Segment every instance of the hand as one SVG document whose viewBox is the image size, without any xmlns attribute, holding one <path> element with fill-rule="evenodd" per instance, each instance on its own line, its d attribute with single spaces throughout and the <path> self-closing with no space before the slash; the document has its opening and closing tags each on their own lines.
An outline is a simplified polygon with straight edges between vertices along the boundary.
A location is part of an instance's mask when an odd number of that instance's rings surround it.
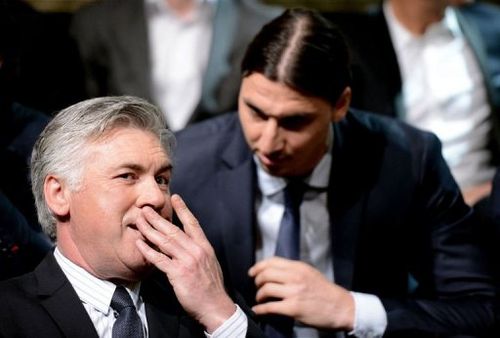
<svg viewBox="0 0 500 338">
<path fill-rule="evenodd" d="M 290 260 L 279 257 L 274 257 L 259 262 L 249 269 L 249 276 L 254 277 L 257 288 L 256 300 L 259 304 L 252 308 L 257 315 L 276 314 L 289 316 L 307 325 L 320 328 L 352 331 L 354 324 L 354 300 L 351 294 L 345 289 L 327 280 L 320 272 L 304 262 Z M 267 298 L 274 300 L 266 302 Z"/>
<path fill-rule="evenodd" d="M 179 228 L 162 217 L 150 207 L 143 208 L 142 215 L 137 218 L 137 226 L 145 238 L 153 244 L 155 249 L 142 240 L 138 240 L 136 244 L 145 258 L 166 274 L 180 303 L 187 312 L 203 325 L 209 333 L 214 331 L 235 312 L 236 308 L 234 303 L 225 292 L 221 268 L 217 260 L 213 249 L 204 234 L 197 220 L 178 195 L 173 195 L 171 199 L 172 205 L 184 227 L 184 232 Z"/>
</svg>

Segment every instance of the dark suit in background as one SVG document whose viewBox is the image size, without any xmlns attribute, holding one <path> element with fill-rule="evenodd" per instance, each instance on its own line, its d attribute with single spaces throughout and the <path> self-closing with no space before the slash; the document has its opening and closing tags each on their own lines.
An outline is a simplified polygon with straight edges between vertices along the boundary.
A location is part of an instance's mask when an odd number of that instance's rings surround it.
<svg viewBox="0 0 500 338">
<path fill-rule="evenodd" d="M 72 31 L 79 47 L 86 72 L 86 86 L 90 97 L 105 95 L 135 95 L 154 102 L 153 96 L 147 26 L 144 10 L 144 0 L 123 0 L 119 1 L 102 1 L 82 10 L 75 15 Z M 278 8 L 264 7 L 253 0 L 234 1 L 230 0 L 218 0 L 213 23 L 213 29 L 210 53 L 203 80 L 201 99 L 191 118 L 191 122 L 236 109 L 240 78 L 240 64 L 248 43 L 265 22 L 276 16 L 279 12 Z"/>
<path fill-rule="evenodd" d="M 440 144 L 433 135 L 418 131 L 406 125 L 361 112 L 350 112 L 344 120 L 334 125 L 334 142 L 328 194 L 328 208 L 330 214 L 335 283 L 350 290 L 374 294 L 380 297 L 388 315 L 387 336 L 410 337 L 414 334 L 420 338 L 426 332 L 459 332 L 464 325 L 473 327 L 491 323 L 492 313 L 489 300 L 493 294 L 491 279 L 486 271 L 482 251 L 477 245 L 470 209 L 464 204 L 458 188 L 440 154 Z M 258 190 L 254 161 L 242 133 L 238 117 L 233 114 L 201 123 L 177 133 L 178 142 L 172 191 L 181 195 L 201 223 L 225 270 L 225 275 L 251 304 L 255 303 L 255 286 L 247 271 L 254 264 L 257 237 L 255 206 Z M 408 288 L 409 275 L 418 285 L 412 293 Z"/>
<path fill-rule="evenodd" d="M 19 275 L 32 270 L 41 260 L 52 246 L 51 241 L 42 231 L 37 219 L 29 178 L 29 161 L 34 142 L 49 120 L 47 116 L 39 112 L 12 101 L 8 98 L 0 95 L 0 161 L 3 167 L 0 179 L 0 280 Z"/>
<path fill-rule="evenodd" d="M 0 301 L 3 305 L 0 314 L 0 337 L 79 337 L 83 338 L 98 337 L 93 324 L 76 293 L 57 263 L 51 252 L 33 272 L 18 278 L 0 283 Z M 159 274 L 152 278 L 142 282 L 141 289 L 141 294 L 146 305 L 149 338 L 159 337 L 173 338 L 190 337 L 204 337 L 203 328 L 193 319 L 187 316 L 177 300 L 168 282 L 161 282 L 155 278 L 162 278 Z M 259 337 L 257 328 L 249 320 L 249 329 L 246 337 Z"/>
</svg>

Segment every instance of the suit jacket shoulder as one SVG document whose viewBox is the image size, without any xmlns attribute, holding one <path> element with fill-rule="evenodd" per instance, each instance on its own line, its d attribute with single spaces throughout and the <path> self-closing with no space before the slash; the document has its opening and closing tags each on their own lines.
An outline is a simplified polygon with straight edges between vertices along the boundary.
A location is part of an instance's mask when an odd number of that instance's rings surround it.
<svg viewBox="0 0 500 338">
<path fill-rule="evenodd" d="M 82 305 L 76 293 L 57 264 L 51 252 L 46 257 L 34 271 L 20 277 L 2 282 L 0 286 L 0 301 L 2 305 L 0 312 L 0 336 L 11 337 L 97 337 L 97 334 L 89 317 Z"/>
</svg>

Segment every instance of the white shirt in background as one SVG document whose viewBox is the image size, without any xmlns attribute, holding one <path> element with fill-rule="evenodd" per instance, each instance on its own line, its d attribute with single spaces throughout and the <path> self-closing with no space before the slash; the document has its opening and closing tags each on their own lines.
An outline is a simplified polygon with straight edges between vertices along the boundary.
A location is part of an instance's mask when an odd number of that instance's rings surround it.
<svg viewBox="0 0 500 338">
<path fill-rule="evenodd" d="M 170 129 L 175 131 L 184 128 L 187 124 L 196 108 L 201 97 L 203 76 L 208 62 L 211 43 L 216 0 L 195 0 L 194 11 L 185 17 L 181 17 L 170 9 L 166 0 L 145 0 L 145 9 L 149 42 L 152 88 L 153 98 L 165 115 Z"/>
<path fill-rule="evenodd" d="M 402 92 L 405 112 L 402 118 L 409 123 L 419 128 L 433 132 L 440 138 L 443 146 L 443 155 L 461 189 L 467 188 L 491 180 L 495 172 L 490 163 L 491 154 L 487 148 L 488 136 L 492 127 L 489 118 L 491 112 L 482 74 L 475 56 L 460 29 L 454 8 L 448 7 L 442 20 L 429 26 L 422 36 L 414 36 L 397 20 L 389 3 L 385 2 L 383 7 L 400 68 L 403 86 Z"/>
</svg>

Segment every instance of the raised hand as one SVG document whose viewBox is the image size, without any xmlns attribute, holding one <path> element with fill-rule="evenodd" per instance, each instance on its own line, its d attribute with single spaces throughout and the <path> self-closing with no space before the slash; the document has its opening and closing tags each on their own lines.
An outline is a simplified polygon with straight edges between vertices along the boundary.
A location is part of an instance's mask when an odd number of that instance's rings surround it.
<svg viewBox="0 0 500 338">
<path fill-rule="evenodd" d="M 184 227 L 184 231 L 165 219 L 149 207 L 144 207 L 141 214 L 137 220 L 137 226 L 143 235 L 153 246 L 142 240 L 137 241 L 137 246 L 145 258 L 166 274 L 180 303 L 188 313 L 201 323 L 211 333 L 235 312 L 236 306 L 225 291 L 222 272 L 213 250 L 198 222 L 179 195 L 172 195 L 171 200 L 173 208 Z"/>
</svg>

